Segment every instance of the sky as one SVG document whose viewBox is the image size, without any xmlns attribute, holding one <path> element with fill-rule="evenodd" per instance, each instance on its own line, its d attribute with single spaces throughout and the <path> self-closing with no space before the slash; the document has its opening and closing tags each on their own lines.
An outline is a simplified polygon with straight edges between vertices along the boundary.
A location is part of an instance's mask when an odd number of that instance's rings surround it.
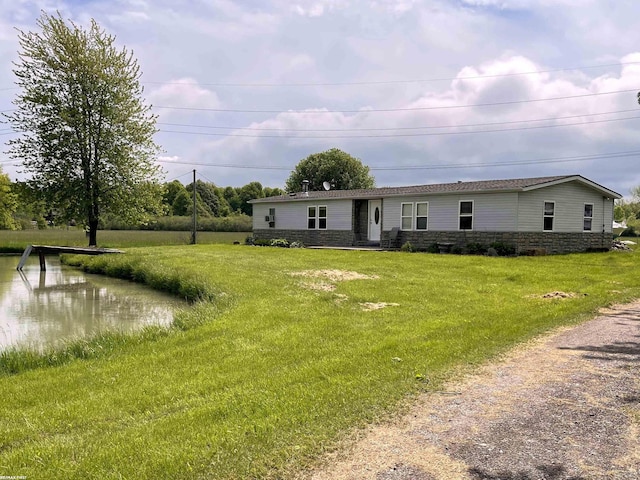
<svg viewBox="0 0 640 480">
<path fill-rule="evenodd" d="M 199 179 L 221 186 L 241 186 L 256 180 L 266 187 L 282 187 L 297 163 L 309 155 L 336 147 L 369 165 L 378 187 L 526 177 L 580 174 L 625 196 L 640 183 L 640 106 L 636 100 L 640 85 L 640 4 L 635 0 L 382 0 L 370 1 L 310 0 L 187 1 L 179 0 L 0 0 L 0 111 L 10 110 L 17 91 L 12 70 L 18 53 L 17 30 L 38 31 L 36 21 L 41 11 L 56 13 L 86 28 L 92 18 L 116 39 L 117 45 L 132 50 L 141 68 L 144 99 L 158 116 L 156 141 L 163 149 L 157 160 L 165 172 L 165 181 L 191 182 L 194 168 Z M 4 144 L 0 152 L 0 166 L 13 180 L 25 178 L 18 163 L 8 157 Z M 16 135 L 0 123 L 0 143 Z"/>
</svg>

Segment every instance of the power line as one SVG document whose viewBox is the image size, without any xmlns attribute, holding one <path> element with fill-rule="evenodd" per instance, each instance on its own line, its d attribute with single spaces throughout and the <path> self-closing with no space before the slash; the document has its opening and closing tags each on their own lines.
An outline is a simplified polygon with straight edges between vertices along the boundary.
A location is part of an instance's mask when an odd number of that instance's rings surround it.
<svg viewBox="0 0 640 480">
<path fill-rule="evenodd" d="M 566 119 L 605 115 L 633 112 L 637 112 L 639 109 L 622 110 L 598 113 L 590 113 L 566 116 L 554 117 L 549 117 L 541 119 L 516 120 L 512 121 L 452 125 L 432 126 L 402 127 L 370 128 L 336 129 L 306 129 L 284 128 L 267 128 L 245 127 L 213 126 L 193 124 L 181 124 L 175 123 L 157 122 L 158 125 L 175 126 L 181 127 L 215 129 L 251 131 L 272 131 L 305 132 L 337 132 L 360 131 L 386 131 L 409 130 L 432 129 L 474 127 L 484 126 L 503 125 L 534 122 L 551 121 Z"/>
<path fill-rule="evenodd" d="M 370 167 L 371 170 L 387 171 L 390 170 L 414 170 L 437 169 L 460 168 L 467 168 L 476 167 L 480 168 L 489 167 L 512 166 L 541 164 L 558 163 L 579 162 L 593 160 L 618 158 L 622 158 L 640 155 L 640 149 L 639 151 L 617 152 L 606 154 L 586 155 L 570 157 L 559 157 L 542 159 L 504 162 L 476 163 L 449 165 L 444 164 L 432 166 L 414 166 L 392 167 Z"/>
<path fill-rule="evenodd" d="M 154 108 L 175 110 L 198 111 L 220 112 L 229 113 L 260 113 L 313 114 L 346 113 L 365 113 L 388 112 L 419 111 L 477 107 L 498 106 L 528 103 L 572 99 L 632 92 L 637 93 L 638 89 L 626 89 L 622 90 L 565 96 L 544 98 L 485 103 L 426 107 L 414 107 L 386 109 L 333 110 L 272 110 L 227 109 L 185 107 L 161 106 L 151 106 Z"/>
<path fill-rule="evenodd" d="M 198 175 L 208 182 L 215 185 L 215 182 L 214 182 L 205 176 L 200 172 L 198 172 Z"/>
<path fill-rule="evenodd" d="M 167 180 L 166 179 L 166 183 L 169 183 L 187 175 L 192 175 L 192 171 L 189 171 L 185 173 L 172 178 L 173 179 Z M 158 160 L 156 161 L 161 163 L 165 162 L 169 162 L 167 161 Z"/>
<path fill-rule="evenodd" d="M 327 139 L 390 138 L 437 136 L 495 133 L 575 126 L 633 120 L 639 119 L 640 115 L 627 117 L 548 125 L 539 125 L 500 129 L 489 129 L 470 131 L 456 131 L 450 132 L 420 133 L 381 134 L 371 135 L 260 135 L 225 133 L 217 133 L 169 130 L 158 130 L 158 133 L 173 133 L 178 134 L 223 137 L 260 138 L 303 139 Z M 185 124 L 157 123 L 161 125 L 170 125 L 197 128 L 220 129 L 229 129 L 247 131 L 318 132 L 381 131 L 396 131 L 451 128 L 464 128 L 480 126 L 505 125 L 533 122 L 552 121 L 561 119 L 578 118 L 589 116 L 628 112 L 637 110 L 620 110 L 620 111 L 568 116 L 543 119 L 521 120 L 502 122 L 494 122 L 474 124 L 466 124 L 446 126 L 399 127 L 379 128 L 347 129 L 265 129 L 246 127 L 225 127 Z M 0 136 L 9 135 L 17 133 L 25 133 L 18 131 L 9 131 L 5 133 L 0 129 Z"/>
<path fill-rule="evenodd" d="M 300 132 L 321 132 L 398 131 L 432 129 L 480 127 L 498 125 L 508 125 L 533 122 L 552 121 L 575 118 L 605 115 L 636 111 L 636 109 L 630 109 L 616 111 L 536 119 L 468 124 L 432 126 L 369 128 L 341 129 L 290 129 L 242 127 L 211 126 L 192 124 L 179 124 L 158 122 L 158 125 L 198 128 L 251 131 Z M 173 133 L 189 135 L 195 135 L 229 137 L 270 138 L 309 138 L 313 139 L 330 138 L 381 138 L 452 135 L 492 133 L 547 128 L 552 128 L 631 120 L 640 118 L 638 115 L 627 117 L 560 124 L 531 126 L 503 129 L 495 129 L 459 132 L 450 132 L 428 133 L 382 135 L 307 135 L 303 136 L 293 135 L 253 135 L 222 133 L 213 133 L 186 131 L 158 130 L 162 133 Z M 23 132 L 6 129 L 0 131 L 0 136 Z"/>
<path fill-rule="evenodd" d="M 596 154 L 580 155 L 565 157 L 552 157 L 535 159 L 498 162 L 451 164 L 417 165 L 391 166 L 370 166 L 369 169 L 373 171 L 399 171 L 422 170 L 450 169 L 469 168 L 479 168 L 515 166 L 557 163 L 579 162 L 610 159 L 640 156 L 640 150 L 613 152 Z M 220 164 L 212 163 L 175 160 L 163 160 L 157 159 L 156 162 L 168 164 L 212 167 L 245 169 L 256 170 L 292 170 L 295 166 L 273 165 L 245 165 L 221 163 Z M 7 161 L 0 161 L 0 164 L 13 163 L 19 164 L 20 161 L 11 160 Z M 175 180 L 184 176 L 191 174 L 191 172 L 186 173 L 173 178 Z M 215 183 L 208 179 L 207 179 L 211 183 Z"/>
<path fill-rule="evenodd" d="M 388 108 L 348 110 L 307 109 L 299 110 L 292 109 L 282 110 L 231 109 L 184 107 L 152 105 L 153 108 L 174 110 L 218 112 L 225 113 L 253 113 L 286 114 L 319 114 L 342 113 L 368 113 L 418 111 L 437 110 L 465 108 L 499 106 L 540 102 L 573 99 L 633 92 L 637 93 L 638 89 L 626 89 L 620 90 L 566 96 L 496 102 L 471 104 L 422 107 Z M 3 113 L 14 111 L 16 109 L 0 111 Z"/>
<path fill-rule="evenodd" d="M 586 125 L 591 124 L 640 119 L 640 115 L 615 119 L 597 120 L 582 122 L 578 122 L 554 125 L 542 125 L 501 129 L 490 129 L 470 131 L 464 131 L 425 133 L 411 133 L 389 134 L 365 135 L 262 135 L 200 132 L 166 130 L 159 130 L 160 133 L 173 133 L 189 135 L 214 136 L 219 137 L 267 138 L 296 139 L 328 139 L 387 138 L 410 137 L 418 137 L 477 134 L 506 132 L 530 130 L 563 127 Z"/>
<path fill-rule="evenodd" d="M 375 85 L 383 85 L 436 82 L 442 81 L 465 80 L 508 77 L 547 73 L 590 69 L 639 64 L 640 62 L 622 62 L 617 63 L 554 69 L 529 71 L 500 74 L 480 75 L 470 76 L 421 79 L 374 81 L 346 82 L 297 83 L 232 83 L 218 82 L 210 83 L 188 82 L 168 82 L 146 81 L 142 82 L 143 84 L 164 85 L 193 85 L 223 87 L 247 87 L 251 88 L 256 87 L 307 87 L 330 86 L 352 86 Z"/>
<path fill-rule="evenodd" d="M 615 63 L 567 67 L 552 69 L 526 71 L 498 74 L 476 75 L 448 77 L 440 77 L 421 79 L 382 80 L 347 82 L 321 82 L 263 83 L 221 82 L 184 82 L 162 81 L 142 81 L 141 84 L 152 85 L 194 85 L 220 87 L 237 87 L 242 88 L 265 87 L 309 87 L 332 86 L 353 86 L 376 85 L 385 85 L 438 82 L 444 81 L 467 80 L 521 76 L 570 71 L 574 71 L 603 68 L 617 67 L 640 64 L 640 62 L 620 62 Z M 0 88 L 0 91 L 6 91 L 19 89 L 20 87 L 16 86 L 12 87 Z"/>
<path fill-rule="evenodd" d="M 419 165 L 395 166 L 370 166 L 369 169 L 375 171 L 387 171 L 392 170 L 397 171 L 414 170 L 473 168 L 512 166 L 557 163 L 577 162 L 628 157 L 640 155 L 640 150 L 633 151 L 613 152 L 597 154 L 581 155 L 566 157 L 553 157 L 547 158 L 516 161 L 479 163 L 451 164 Z M 158 162 L 165 163 L 227 168 L 249 169 L 260 170 L 292 170 L 294 166 L 262 165 L 215 164 L 211 163 L 179 161 L 157 160 Z"/>
</svg>

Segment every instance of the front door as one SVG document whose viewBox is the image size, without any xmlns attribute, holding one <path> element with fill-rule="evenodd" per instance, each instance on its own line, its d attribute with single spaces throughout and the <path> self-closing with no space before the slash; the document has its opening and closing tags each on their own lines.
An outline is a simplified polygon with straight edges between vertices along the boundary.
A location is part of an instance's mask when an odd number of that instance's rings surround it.
<svg viewBox="0 0 640 480">
<path fill-rule="evenodd" d="M 369 210 L 368 215 L 369 221 L 368 240 L 372 242 L 380 242 L 381 230 L 382 213 L 381 208 L 381 200 L 369 200 Z"/>
</svg>

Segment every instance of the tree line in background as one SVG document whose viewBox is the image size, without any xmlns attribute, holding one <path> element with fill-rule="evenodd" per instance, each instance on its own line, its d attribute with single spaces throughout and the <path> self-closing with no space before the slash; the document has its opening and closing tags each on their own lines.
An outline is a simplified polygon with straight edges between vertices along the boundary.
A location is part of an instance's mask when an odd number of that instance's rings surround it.
<svg viewBox="0 0 640 480">
<path fill-rule="evenodd" d="M 247 202 L 252 199 L 285 194 L 283 190 L 277 188 L 263 187 L 257 180 L 242 187 L 219 187 L 212 183 L 196 180 L 196 207 L 199 229 L 223 231 L 251 231 L 251 205 Z M 72 225 L 84 226 L 84 218 L 70 220 L 64 215 L 58 214 L 57 210 L 49 207 L 45 196 L 28 182 L 11 182 L 8 176 L 0 171 L 0 229 L 10 230 Z M 175 180 L 161 185 L 162 191 L 162 198 L 158 214 L 141 222 L 135 222 L 113 213 L 103 215 L 100 220 L 100 229 L 138 229 L 191 230 L 193 210 L 193 183 L 185 185 Z"/>
</svg>

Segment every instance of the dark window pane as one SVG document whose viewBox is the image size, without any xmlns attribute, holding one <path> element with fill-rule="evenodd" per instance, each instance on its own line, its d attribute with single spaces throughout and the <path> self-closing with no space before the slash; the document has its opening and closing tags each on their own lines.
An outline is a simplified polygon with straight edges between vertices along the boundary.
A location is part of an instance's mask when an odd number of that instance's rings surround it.
<svg viewBox="0 0 640 480">
<path fill-rule="evenodd" d="M 327 227 L 327 219 L 325 218 L 320 218 L 319 221 L 319 229 L 326 229 Z"/>
<path fill-rule="evenodd" d="M 584 221 L 584 230 L 587 231 L 591 231 L 592 229 L 592 219 L 590 218 L 585 218 Z"/>
<path fill-rule="evenodd" d="M 473 202 L 469 201 L 463 201 L 465 202 L 460 202 L 460 214 L 472 214 L 473 212 Z"/>
<path fill-rule="evenodd" d="M 552 231 L 553 229 L 553 217 L 545 217 L 544 220 L 544 230 L 547 231 Z"/>
<path fill-rule="evenodd" d="M 308 207 L 308 217 L 315 217 L 316 215 L 316 208 L 314 207 Z"/>
<path fill-rule="evenodd" d="M 471 215 L 466 217 L 460 217 L 460 223 L 459 221 L 460 229 L 461 230 L 468 230 L 472 229 L 472 219 Z"/>
<path fill-rule="evenodd" d="M 327 215 L 327 207 L 319 207 L 319 217 L 326 217 Z"/>
<path fill-rule="evenodd" d="M 584 216 L 587 217 L 592 217 L 593 215 L 593 205 L 589 204 L 585 204 L 584 212 Z"/>
<path fill-rule="evenodd" d="M 315 219 L 316 218 L 309 218 L 308 221 L 308 229 L 315 229 L 315 224 L 316 226 Z"/>
<path fill-rule="evenodd" d="M 545 202 L 544 207 L 544 215 L 554 215 L 554 210 L 555 204 L 552 202 Z"/>
<path fill-rule="evenodd" d="M 427 217 L 418 217 L 416 220 L 416 229 L 421 230 L 426 230 L 427 228 Z"/>
</svg>

